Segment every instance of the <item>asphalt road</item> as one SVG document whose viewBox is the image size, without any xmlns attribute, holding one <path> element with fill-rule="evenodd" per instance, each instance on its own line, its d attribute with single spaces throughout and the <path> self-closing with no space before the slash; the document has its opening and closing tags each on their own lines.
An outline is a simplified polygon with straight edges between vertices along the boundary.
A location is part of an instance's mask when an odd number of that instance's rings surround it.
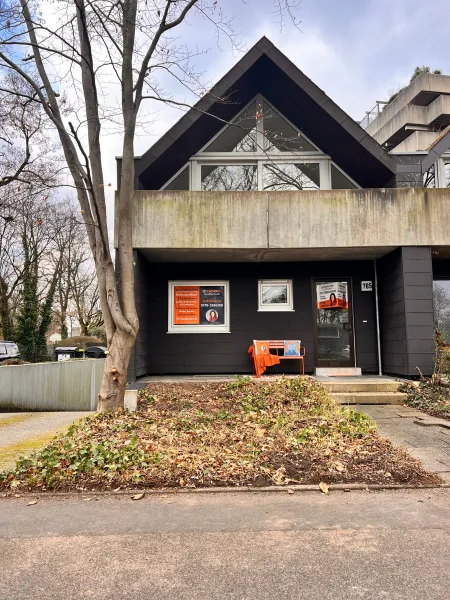
<svg viewBox="0 0 450 600">
<path fill-rule="evenodd" d="M 176 494 L 168 493 L 133 501 L 128 497 L 103 497 L 87 501 L 81 497 L 65 498 L 40 498 L 36 505 L 28 506 L 29 498 L 0 499 L 0 599 L 143 599 L 148 600 L 171 599 L 327 599 L 450 600 L 450 489 L 382 492 L 335 492 L 327 496 L 315 493 Z"/>
</svg>

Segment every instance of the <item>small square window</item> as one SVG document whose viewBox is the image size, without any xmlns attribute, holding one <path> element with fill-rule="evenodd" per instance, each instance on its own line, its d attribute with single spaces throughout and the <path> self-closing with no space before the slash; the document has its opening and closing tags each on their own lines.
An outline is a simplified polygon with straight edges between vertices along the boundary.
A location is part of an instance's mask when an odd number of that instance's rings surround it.
<svg viewBox="0 0 450 600">
<path fill-rule="evenodd" d="M 293 311 L 293 303 L 292 280 L 260 280 L 258 283 L 258 311 Z"/>
</svg>

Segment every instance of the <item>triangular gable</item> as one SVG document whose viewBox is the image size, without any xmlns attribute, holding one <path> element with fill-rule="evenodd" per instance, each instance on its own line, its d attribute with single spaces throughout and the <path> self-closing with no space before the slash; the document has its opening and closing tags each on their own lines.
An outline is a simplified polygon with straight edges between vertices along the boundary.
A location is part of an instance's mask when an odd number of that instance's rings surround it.
<svg viewBox="0 0 450 600">
<path fill-rule="evenodd" d="M 384 187 L 396 172 L 396 162 L 384 149 L 305 75 L 264 36 L 215 86 L 136 162 L 136 175 L 141 189 L 158 189 L 167 181 L 194 155 L 223 128 L 224 121 L 228 122 L 258 94 L 262 94 L 301 131 L 331 157 L 338 166 L 363 187 Z M 221 102 L 216 99 L 225 97 L 231 98 L 232 102 Z"/>
</svg>

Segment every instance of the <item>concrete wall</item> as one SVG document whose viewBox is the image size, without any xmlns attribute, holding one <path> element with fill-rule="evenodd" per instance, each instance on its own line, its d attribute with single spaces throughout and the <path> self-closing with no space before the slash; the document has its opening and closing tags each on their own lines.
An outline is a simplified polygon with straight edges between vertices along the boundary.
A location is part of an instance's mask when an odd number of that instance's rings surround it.
<svg viewBox="0 0 450 600">
<path fill-rule="evenodd" d="M 345 190 L 285 192 L 196 192 L 136 191 L 134 198 L 135 209 L 133 217 L 133 247 L 138 248 L 171 249 L 262 248 L 328 248 L 355 248 L 448 245 L 450 225 L 450 189 L 397 188 L 393 189 Z"/>
<path fill-rule="evenodd" d="M 426 153 L 431 144 L 434 142 L 437 136 L 437 132 L 421 131 L 413 131 L 410 136 L 398 145 L 395 148 L 391 153 L 397 158 L 397 154 L 408 153 L 422 152 Z M 415 156 L 416 162 L 420 161 L 423 156 Z"/>
<path fill-rule="evenodd" d="M 96 410 L 97 402 L 97 396 L 99 392 L 105 363 L 105 359 L 80 359 L 72 361 L 10 366 L 0 366 L 0 409 L 8 409 L 32 411 L 83 411 Z"/>
</svg>

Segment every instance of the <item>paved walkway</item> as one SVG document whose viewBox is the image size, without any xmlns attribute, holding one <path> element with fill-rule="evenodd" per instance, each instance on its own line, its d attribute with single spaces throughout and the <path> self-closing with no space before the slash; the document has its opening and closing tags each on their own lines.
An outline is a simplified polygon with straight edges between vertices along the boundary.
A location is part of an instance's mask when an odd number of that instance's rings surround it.
<svg viewBox="0 0 450 600">
<path fill-rule="evenodd" d="M 48 600 L 121 600 L 126 599 L 179 600 L 292 600 L 448 600 L 450 587 L 450 489 L 385 492 L 332 492 L 327 496 L 318 493 L 294 493 L 157 494 L 133 502 L 129 496 L 92 498 L 88 503 L 82 498 L 39 498 L 37 504 L 27 507 L 30 497 L 0 499 L 0 598 L 19 600 L 43 599 Z"/>
<path fill-rule="evenodd" d="M 420 460 L 427 470 L 436 472 L 446 481 L 450 482 L 450 421 L 429 416 L 424 413 L 409 407 L 401 406 L 377 405 L 357 406 L 359 411 L 370 415 L 377 423 L 380 434 L 396 445 L 405 447 L 411 455 Z"/>
<path fill-rule="evenodd" d="M 13 467 L 19 455 L 27 454 L 43 446 L 59 432 L 65 429 L 77 419 L 91 413 L 85 412 L 35 412 L 31 413 L 0 413 L 0 470 L 6 470 Z"/>
</svg>

